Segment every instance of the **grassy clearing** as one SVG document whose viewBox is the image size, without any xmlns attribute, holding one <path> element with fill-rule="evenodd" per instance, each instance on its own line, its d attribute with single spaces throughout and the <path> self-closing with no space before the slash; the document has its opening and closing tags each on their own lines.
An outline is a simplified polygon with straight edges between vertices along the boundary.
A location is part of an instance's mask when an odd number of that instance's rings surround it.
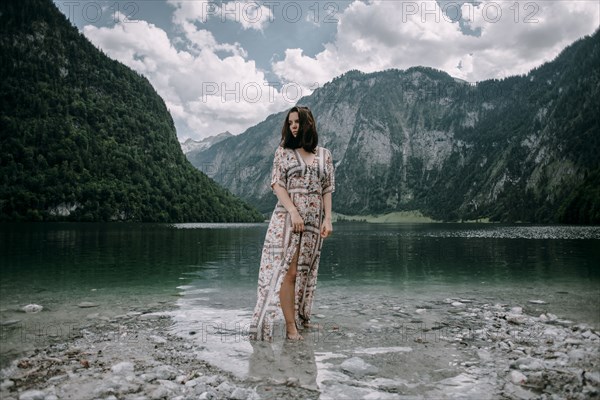
<svg viewBox="0 0 600 400">
<path fill-rule="evenodd" d="M 346 215 L 333 212 L 332 219 L 333 222 L 353 221 L 359 221 L 371 223 L 434 223 L 441 222 L 425 216 L 419 211 L 402 211 L 396 212 L 378 215 Z"/>
</svg>

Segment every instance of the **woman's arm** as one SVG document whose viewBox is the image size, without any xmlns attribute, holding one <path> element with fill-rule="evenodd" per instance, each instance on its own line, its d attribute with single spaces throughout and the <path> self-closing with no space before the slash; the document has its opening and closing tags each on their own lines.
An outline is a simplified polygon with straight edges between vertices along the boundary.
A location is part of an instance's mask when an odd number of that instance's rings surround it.
<svg viewBox="0 0 600 400">
<path fill-rule="evenodd" d="M 331 218 L 332 198 L 332 194 L 333 193 L 330 192 L 323 194 L 324 212 L 324 219 L 321 225 L 320 233 L 323 238 L 330 236 L 333 231 L 332 223 Z"/>
<path fill-rule="evenodd" d="M 325 219 L 327 219 L 331 220 L 332 208 L 332 192 L 328 192 L 323 195 L 324 211 L 324 215 Z"/>
</svg>

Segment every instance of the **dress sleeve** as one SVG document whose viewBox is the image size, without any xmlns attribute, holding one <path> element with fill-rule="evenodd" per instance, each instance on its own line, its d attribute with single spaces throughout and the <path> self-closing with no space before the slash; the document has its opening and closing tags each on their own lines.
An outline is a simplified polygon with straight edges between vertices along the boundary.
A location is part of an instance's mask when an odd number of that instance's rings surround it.
<svg viewBox="0 0 600 400">
<path fill-rule="evenodd" d="M 274 185 L 277 184 L 282 187 L 286 189 L 287 179 L 287 173 L 284 162 L 285 160 L 284 149 L 279 145 L 274 156 L 272 171 L 271 176 L 271 185 L 273 193 L 276 194 Z"/>
<path fill-rule="evenodd" d="M 322 184 L 322 194 L 331 193 L 335 191 L 335 173 L 334 169 L 333 160 L 331 153 L 328 149 L 325 156 L 324 178 Z"/>
</svg>

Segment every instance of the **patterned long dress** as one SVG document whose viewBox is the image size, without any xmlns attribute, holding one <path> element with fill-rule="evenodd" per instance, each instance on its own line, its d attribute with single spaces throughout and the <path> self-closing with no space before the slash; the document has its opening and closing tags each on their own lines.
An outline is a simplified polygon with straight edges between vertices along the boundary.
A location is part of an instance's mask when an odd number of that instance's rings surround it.
<svg viewBox="0 0 600 400">
<path fill-rule="evenodd" d="M 298 327 L 310 320 L 311 310 L 317 279 L 317 275 L 323 239 L 320 234 L 321 224 L 324 218 L 323 194 L 335 191 L 334 167 L 331 153 L 328 149 L 317 146 L 314 161 L 308 166 L 298 151 L 279 146 L 275 153 L 271 178 L 271 185 L 277 184 L 286 189 L 304 222 L 304 232 L 293 232 L 290 215 L 279 200 L 274 209 L 267 231 L 262 252 L 258 282 L 257 301 L 249 331 L 250 340 L 273 340 L 274 323 L 283 319 L 279 296 L 280 288 L 294 255 L 299 248 L 295 289 L 295 319 Z"/>
</svg>

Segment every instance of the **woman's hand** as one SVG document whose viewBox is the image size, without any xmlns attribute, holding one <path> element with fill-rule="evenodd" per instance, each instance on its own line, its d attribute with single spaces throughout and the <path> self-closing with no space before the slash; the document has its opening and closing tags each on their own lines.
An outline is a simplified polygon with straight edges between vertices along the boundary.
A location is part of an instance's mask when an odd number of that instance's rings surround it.
<svg viewBox="0 0 600 400">
<path fill-rule="evenodd" d="M 293 232 L 303 232 L 304 228 L 304 223 L 302 218 L 297 210 L 295 210 L 291 212 L 291 220 Z"/>
<path fill-rule="evenodd" d="M 333 231 L 331 219 L 332 218 L 326 217 L 322 223 L 320 231 L 321 236 L 324 238 L 328 237 Z"/>
</svg>

